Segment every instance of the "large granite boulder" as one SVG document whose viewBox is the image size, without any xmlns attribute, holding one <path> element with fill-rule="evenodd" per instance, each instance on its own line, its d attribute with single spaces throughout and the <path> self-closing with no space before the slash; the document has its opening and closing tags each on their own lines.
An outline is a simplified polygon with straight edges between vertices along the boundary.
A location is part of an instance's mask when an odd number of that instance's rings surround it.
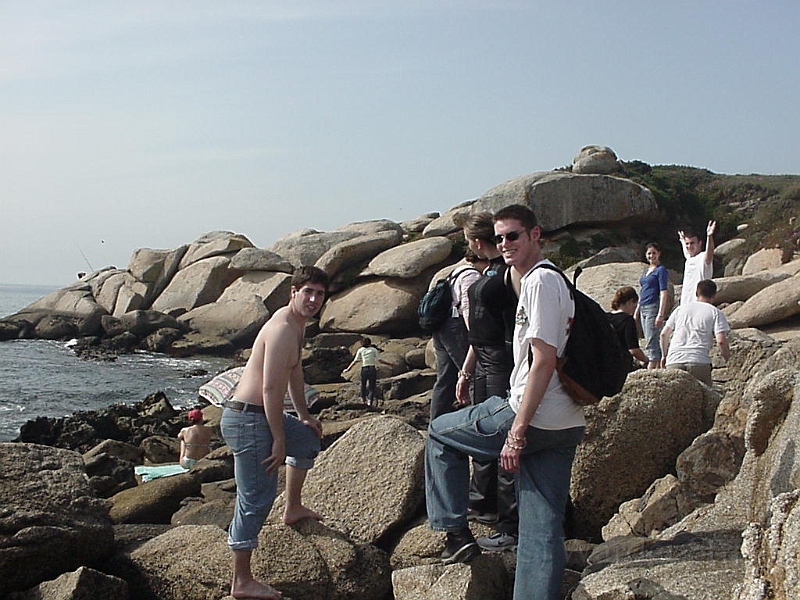
<svg viewBox="0 0 800 600">
<path fill-rule="evenodd" d="M 261 297 L 254 295 L 233 300 L 219 301 L 196 308 L 178 317 L 178 322 L 191 330 L 200 332 L 205 335 L 215 336 L 227 340 L 234 346 L 243 347 L 251 345 L 259 331 L 269 318 L 270 314 Z"/>
<path fill-rule="evenodd" d="M 216 302 L 222 303 L 243 300 L 258 296 L 270 314 L 272 314 L 287 304 L 290 298 L 291 276 L 285 272 L 251 271 L 245 273 L 228 286 Z"/>
<path fill-rule="evenodd" d="M 140 338 L 143 338 L 157 331 L 164 329 L 172 329 L 182 331 L 186 328 L 175 318 L 167 314 L 154 310 L 134 310 L 121 315 L 117 318 L 121 327 Z"/>
<path fill-rule="evenodd" d="M 325 304 L 320 314 L 319 321 L 321 330 L 327 332 L 355 332 L 368 334 L 377 333 L 406 335 L 419 329 L 417 309 L 428 279 L 424 275 L 415 280 L 394 279 L 374 280 L 361 283 L 331 297 Z"/>
<path fill-rule="evenodd" d="M 336 244 L 326 251 L 316 262 L 316 266 L 324 271 L 331 277 L 339 272 L 358 265 L 398 245 L 402 240 L 402 234 L 395 230 L 390 230 L 362 236 Z"/>
<path fill-rule="evenodd" d="M 252 247 L 240 249 L 231 259 L 231 268 L 243 271 L 262 271 L 279 272 L 291 274 L 294 269 L 292 265 L 282 257 L 274 252 L 264 249 Z"/>
<path fill-rule="evenodd" d="M 216 301 L 225 289 L 240 273 L 229 269 L 230 258 L 223 256 L 216 256 L 192 262 L 188 267 L 179 270 L 167 287 L 154 302 L 151 308 L 160 312 L 174 315 L 179 315 L 198 307 Z"/>
<path fill-rule="evenodd" d="M 630 180 L 606 175 L 584 175 L 561 172 L 538 172 L 516 178 L 491 188 L 470 207 L 473 212 L 486 211 L 494 212 L 510 204 L 521 204 L 529 206 L 535 213 L 539 223 L 545 231 L 553 231 L 572 225 L 646 221 L 654 219 L 659 211 L 653 194 L 646 188 Z"/>
<path fill-rule="evenodd" d="M 52 580 L 45 581 L 25 592 L 16 592 L 9 595 L 7 600 L 77 600 L 99 598 L 112 598 L 116 600 L 127 600 L 129 597 L 127 584 L 124 580 L 88 567 L 80 567 L 75 571 L 63 574 Z"/>
<path fill-rule="evenodd" d="M 374 544 L 411 519 L 423 502 L 423 474 L 424 439 L 421 433 L 397 418 L 381 416 L 367 419 L 353 426 L 318 458 L 315 466 L 308 474 L 303 493 L 304 503 L 325 515 L 327 524 L 355 540 Z M 281 513 L 282 501 L 281 497 L 270 515 L 270 520 L 276 520 Z"/>
<path fill-rule="evenodd" d="M 717 286 L 716 304 L 731 303 L 740 301 L 744 302 L 765 288 L 791 277 L 788 273 L 772 270 L 767 270 L 749 274 L 714 279 Z"/>
<path fill-rule="evenodd" d="M 338 230 L 330 232 L 321 232 L 311 229 L 303 229 L 289 234 L 279 239 L 269 250 L 281 256 L 291 263 L 295 268 L 306 265 L 314 265 L 329 249 L 338 244 L 359 237 L 359 232 L 353 231 Z"/>
<path fill-rule="evenodd" d="M 620 166 L 616 155 L 612 149 L 606 146 L 592 145 L 588 145 L 583 147 L 573 159 L 572 164 L 572 172 L 576 174 L 598 174 L 605 175 L 613 173 L 620 170 Z"/>
<path fill-rule="evenodd" d="M 429 237 L 395 247 L 385 251 L 372 259 L 362 275 L 373 275 L 381 277 L 412 279 L 417 277 L 426 270 L 443 262 L 449 257 L 453 247 L 453 242 L 445 237 Z"/>
<path fill-rule="evenodd" d="M 101 330 L 101 318 L 109 312 L 96 302 L 89 285 L 84 282 L 78 282 L 65 288 L 53 292 L 24 308 L 13 316 L 27 321 L 35 327 L 36 337 L 44 339 L 60 339 L 77 336 L 89 336 L 98 334 Z"/>
<path fill-rule="evenodd" d="M 461 229 L 456 223 L 461 218 L 469 215 L 476 200 L 468 200 L 453 207 L 443 214 L 432 220 L 423 230 L 423 237 L 445 236 L 457 232 Z"/>
<path fill-rule="evenodd" d="M 98 564 L 110 556 L 113 551 L 114 536 L 112 523 L 105 505 L 95 497 L 85 473 L 82 457 L 77 452 L 32 444 L 16 443 L 0 443 L 0 452 L 0 537 L 0 596 L 4 597 L 10 592 L 24 590 L 84 565 Z"/>
<path fill-rule="evenodd" d="M 254 247 L 252 243 L 246 236 L 228 231 L 213 231 L 205 234 L 190 244 L 179 263 L 179 269 L 184 269 L 197 262 L 212 257 L 225 256 L 229 258 L 242 249 Z"/>
<path fill-rule="evenodd" d="M 777 322 L 800 313 L 800 275 L 796 275 L 773 284 L 758 292 L 743 303 L 728 319 L 732 328 L 757 327 Z"/>
<path fill-rule="evenodd" d="M 391 588 L 387 556 L 377 548 L 351 541 L 347 537 L 318 523 L 306 520 L 292 527 L 266 524 L 259 534 L 259 547 L 253 554 L 251 567 L 255 577 L 272 585 L 288 598 L 323 598 L 331 600 L 354 598 L 361 600 L 382 600 Z M 176 600 L 188 598 L 223 598 L 230 592 L 230 552 L 226 543 L 226 533 L 215 526 L 181 526 L 155 537 L 132 551 L 129 556 L 137 576 L 131 576 L 132 597 L 156 597 L 162 600 Z"/>
<path fill-rule="evenodd" d="M 617 538 L 597 547 L 589 560 L 590 565 L 573 597 L 580 600 L 633 597 L 634 589 L 645 583 L 649 589 L 662 594 L 642 597 L 678 597 L 701 600 L 724 598 L 743 600 L 789 599 L 798 596 L 797 567 L 796 504 L 800 465 L 795 447 L 800 430 L 800 376 L 796 361 L 788 368 L 762 372 L 746 394 L 752 397 L 747 423 L 746 454 L 736 478 L 720 490 L 713 503 L 702 506 L 652 539 L 636 538 Z M 770 361 L 778 361 L 777 354 Z"/>
<path fill-rule="evenodd" d="M 119 492 L 110 498 L 111 506 L 109 514 L 114 523 L 145 523 L 149 524 L 170 523 L 171 517 L 180 507 L 182 501 L 187 497 L 200 495 L 201 483 L 188 473 L 184 473 L 168 477 L 155 479 L 142 484 L 136 487 Z"/>
<path fill-rule="evenodd" d="M 154 296 L 152 284 L 147 284 L 138 280 L 132 274 L 126 273 L 120 278 L 122 279 L 118 288 L 114 305 L 114 310 L 112 314 L 117 317 L 134 310 L 144 309 L 148 307 Z"/>
<path fill-rule="evenodd" d="M 128 272 L 137 280 L 148 284 L 148 292 L 145 298 L 145 304 L 148 308 L 154 299 L 163 291 L 177 272 L 181 262 L 189 247 L 188 245 L 183 245 L 171 250 L 161 250 L 146 248 L 135 250 L 131 257 L 128 267 Z"/>
<path fill-rule="evenodd" d="M 765 248 L 755 252 L 747 258 L 742 268 L 742 275 L 748 275 L 772 269 L 781 266 L 782 262 L 783 251 L 779 248 Z"/>
<path fill-rule="evenodd" d="M 442 563 L 410 567 L 392 572 L 393 599 L 398 600 L 508 600 L 512 584 L 499 554 L 484 554 L 474 559 L 468 564 L 443 565 Z"/>
<path fill-rule="evenodd" d="M 653 481 L 673 471 L 677 457 L 699 435 L 710 428 L 720 396 L 685 372 L 674 370 L 640 370 L 631 373 L 621 393 L 586 409 L 587 425 L 585 439 L 578 449 L 572 471 L 571 493 L 576 528 L 575 537 L 590 540 L 599 539 L 601 530 L 623 502 L 642 495 Z"/>
</svg>

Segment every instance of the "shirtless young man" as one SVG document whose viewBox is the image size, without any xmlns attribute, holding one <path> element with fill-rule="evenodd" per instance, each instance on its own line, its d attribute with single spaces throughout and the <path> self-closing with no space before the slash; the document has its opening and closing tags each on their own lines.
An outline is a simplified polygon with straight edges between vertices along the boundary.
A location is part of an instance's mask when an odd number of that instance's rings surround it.
<svg viewBox="0 0 800 600">
<path fill-rule="evenodd" d="M 289 304 L 277 311 L 261 329 L 254 343 L 252 351 L 232 400 L 226 402 L 221 423 L 222 434 L 233 452 L 237 497 L 233 519 L 229 528 L 228 543 L 233 552 L 233 575 L 231 594 L 234 598 L 281 599 L 281 594 L 271 587 L 254 579 L 251 570 L 252 551 L 258 546 L 258 535 L 271 509 L 276 493 L 278 468 L 286 463 L 286 504 L 282 521 L 289 525 L 307 517 L 320 520 L 320 515 L 301 503 L 301 492 L 306 476 L 320 450 L 321 422 L 310 416 L 305 398 L 301 353 L 306 321 L 319 311 L 325 299 L 328 278 L 325 272 L 315 267 L 303 266 L 293 274 Z M 284 413 L 284 398 L 288 389 L 298 417 Z"/>
</svg>

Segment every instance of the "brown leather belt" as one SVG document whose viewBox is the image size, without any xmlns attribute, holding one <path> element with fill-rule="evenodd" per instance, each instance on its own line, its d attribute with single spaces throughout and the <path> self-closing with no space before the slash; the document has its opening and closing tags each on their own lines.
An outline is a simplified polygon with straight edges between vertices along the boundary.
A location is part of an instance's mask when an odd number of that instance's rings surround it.
<svg viewBox="0 0 800 600">
<path fill-rule="evenodd" d="M 238 412 L 255 412 L 259 413 L 264 414 L 264 406 L 261 404 L 256 404 L 232 400 L 227 400 L 224 405 L 225 407 Z"/>
</svg>

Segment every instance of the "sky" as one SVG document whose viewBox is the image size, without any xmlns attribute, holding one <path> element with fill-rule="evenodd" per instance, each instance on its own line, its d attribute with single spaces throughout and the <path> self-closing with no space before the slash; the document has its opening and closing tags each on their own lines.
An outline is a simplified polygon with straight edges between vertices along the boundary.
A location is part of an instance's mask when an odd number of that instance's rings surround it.
<svg viewBox="0 0 800 600">
<path fill-rule="evenodd" d="M 258 247 L 267 248 L 284 235 L 305 227 L 327 232 L 353 222 L 387 218 L 399 222 L 448 209 L 516 176 L 568 166 L 581 147 L 590 144 L 609 145 L 621 159 L 702 167 L 717 173 L 799 174 L 800 170 L 800 1 L 662 1 L 343 0 L 138 0 L 131 2 L 92 0 L 0 0 L 0 283 L 64 286 L 74 281 L 77 273 L 113 265 L 125 269 L 136 248 L 173 249 L 217 229 L 244 234 Z"/>
</svg>

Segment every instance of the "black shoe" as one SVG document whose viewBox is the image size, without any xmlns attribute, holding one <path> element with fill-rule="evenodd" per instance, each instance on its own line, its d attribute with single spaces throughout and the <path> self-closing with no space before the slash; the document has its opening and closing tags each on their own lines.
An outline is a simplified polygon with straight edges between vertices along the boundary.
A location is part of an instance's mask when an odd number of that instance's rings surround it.
<svg viewBox="0 0 800 600">
<path fill-rule="evenodd" d="M 446 536 L 446 545 L 441 557 L 444 564 L 464 563 L 468 562 L 482 552 L 470 530 L 467 528 L 457 532 L 448 532 Z"/>
</svg>

